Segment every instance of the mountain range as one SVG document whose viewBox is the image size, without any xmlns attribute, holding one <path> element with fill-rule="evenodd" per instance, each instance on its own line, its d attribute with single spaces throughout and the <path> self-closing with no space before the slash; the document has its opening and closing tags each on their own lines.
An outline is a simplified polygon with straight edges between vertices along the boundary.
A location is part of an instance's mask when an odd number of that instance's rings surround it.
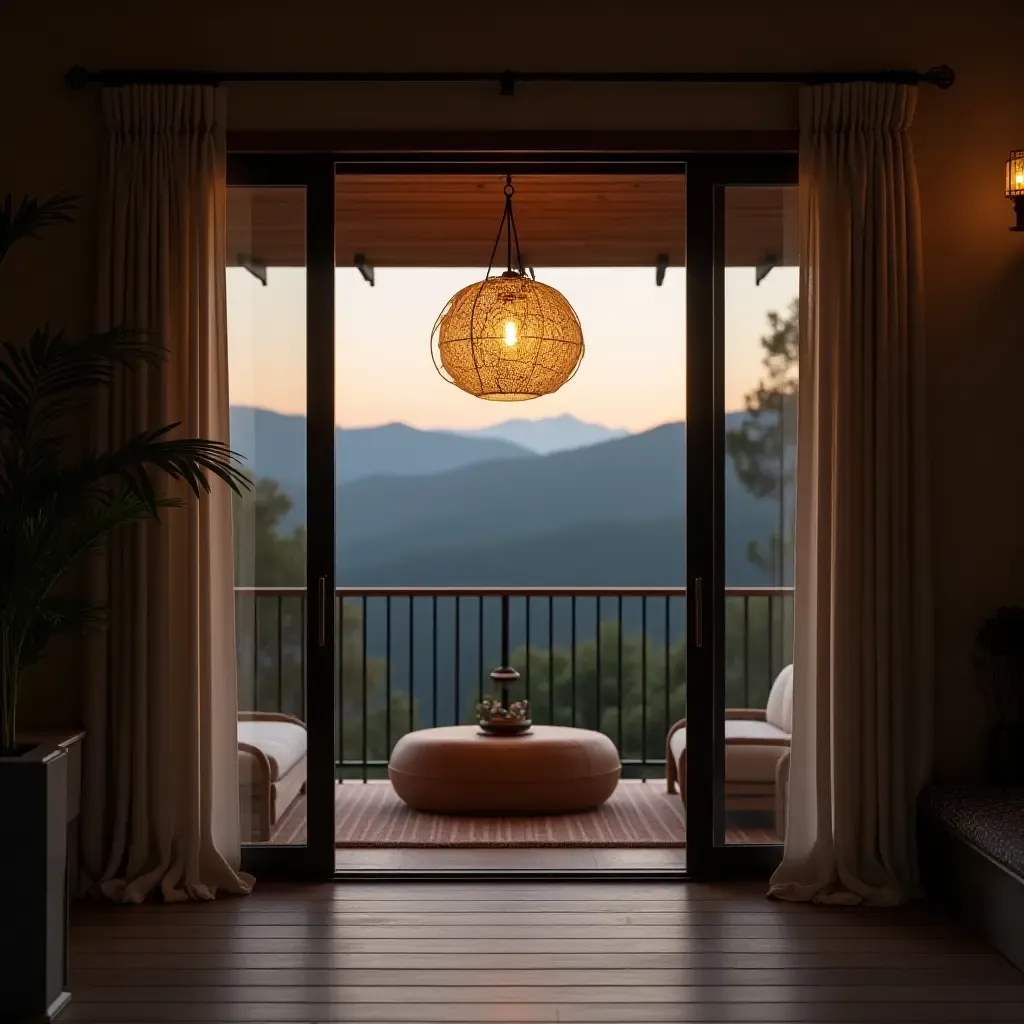
<svg viewBox="0 0 1024 1024">
<path fill-rule="evenodd" d="M 337 500 L 337 546 L 339 583 L 352 586 L 679 586 L 685 581 L 686 423 L 675 423 L 589 447 L 532 458 L 489 461 L 430 476 L 365 478 L 339 488 Z M 725 477 L 726 578 L 731 586 L 775 583 L 770 573 L 748 561 L 751 544 L 765 545 L 779 529 L 779 500 L 756 498 L 743 487 L 730 460 Z"/>
<path fill-rule="evenodd" d="M 542 455 L 567 450 L 579 448 L 626 436 L 629 432 L 579 420 L 569 414 L 537 420 L 514 419 L 492 426 L 469 431 L 458 431 L 462 436 L 482 438 L 495 438 L 505 440 Z"/>
<path fill-rule="evenodd" d="M 419 430 L 400 424 L 337 432 L 337 578 L 340 586 L 677 586 L 685 581 L 686 424 L 673 422 L 639 434 L 616 437 L 542 455 L 491 430 L 469 434 Z M 262 410 L 232 409 L 232 446 L 247 457 L 254 476 L 275 478 L 296 505 L 282 527 L 285 531 L 304 521 L 305 419 Z M 764 545 L 779 528 L 779 498 L 758 499 L 743 487 L 730 460 L 725 477 L 726 578 L 729 585 L 760 585 L 778 582 L 747 558 L 750 545 Z M 564 436 L 595 437 L 594 426 L 559 417 Z M 555 436 L 551 427 L 542 427 L 532 438 L 533 445 Z M 511 434 L 530 442 L 520 422 L 510 421 Z M 726 417 L 732 427 L 744 414 Z"/>
<path fill-rule="evenodd" d="M 447 431 L 424 431 L 399 423 L 368 428 L 335 428 L 336 480 L 341 485 L 371 475 L 393 475 L 432 474 L 483 461 L 530 456 L 534 453 L 528 448 L 500 437 L 478 437 Z M 305 479 L 306 418 L 254 407 L 233 406 L 230 411 L 231 446 L 245 459 L 247 468 L 257 477 L 272 477 L 280 482 Z"/>
</svg>

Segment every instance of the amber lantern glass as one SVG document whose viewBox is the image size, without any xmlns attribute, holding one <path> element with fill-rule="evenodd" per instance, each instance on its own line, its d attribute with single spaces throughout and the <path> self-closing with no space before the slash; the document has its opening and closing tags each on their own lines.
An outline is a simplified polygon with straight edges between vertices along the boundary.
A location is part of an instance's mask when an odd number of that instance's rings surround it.
<svg viewBox="0 0 1024 1024">
<path fill-rule="evenodd" d="M 462 289 L 450 299 L 436 321 L 431 336 L 431 349 L 436 369 L 443 378 L 472 396 L 491 401 L 518 402 L 553 393 L 573 377 L 585 353 L 581 323 L 569 302 L 559 291 L 528 276 L 523 266 L 512 207 L 513 188 L 508 175 L 505 188 L 505 210 L 484 279 Z M 503 231 L 506 235 L 507 270 L 492 278 L 491 271 Z"/>
<path fill-rule="evenodd" d="M 465 287 L 449 301 L 435 326 L 432 339 L 436 365 L 444 378 L 469 394 L 486 400 L 512 402 L 532 399 L 555 392 L 573 376 L 585 351 L 581 326 L 570 304 L 556 289 L 516 273 L 507 273 Z"/>
<path fill-rule="evenodd" d="M 1010 230 L 1024 231 L 1024 150 L 1011 151 L 1006 164 L 1005 187 L 1005 197 L 1013 202 L 1016 219 L 1016 224 Z"/>
</svg>

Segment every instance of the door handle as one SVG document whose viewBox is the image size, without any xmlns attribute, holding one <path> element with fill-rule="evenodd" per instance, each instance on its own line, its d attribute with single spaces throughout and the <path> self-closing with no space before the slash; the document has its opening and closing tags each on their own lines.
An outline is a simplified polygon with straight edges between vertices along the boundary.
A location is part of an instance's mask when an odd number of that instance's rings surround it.
<svg viewBox="0 0 1024 1024">
<path fill-rule="evenodd" d="M 326 645 L 326 588 L 327 576 L 320 576 L 318 584 L 319 642 L 320 648 Z"/>
<path fill-rule="evenodd" d="M 701 577 L 696 577 L 693 582 L 694 596 L 694 603 L 695 646 L 700 649 L 703 644 L 703 581 Z"/>
</svg>

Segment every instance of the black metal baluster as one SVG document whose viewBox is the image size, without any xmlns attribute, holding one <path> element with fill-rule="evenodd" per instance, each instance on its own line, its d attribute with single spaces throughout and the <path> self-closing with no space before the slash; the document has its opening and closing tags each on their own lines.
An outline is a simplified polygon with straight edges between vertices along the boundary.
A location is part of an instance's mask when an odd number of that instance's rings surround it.
<svg viewBox="0 0 1024 1024">
<path fill-rule="evenodd" d="M 554 711 L 555 707 L 554 700 L 553 671 L 553 622 L 554 618 L 553 613 L 553 595 L 548 594 L 548 664 L 549 722 L 556 725 Z"/>
<path fill-rule="evenodd" d="M 671 713 L 670 706 L 670 697 L 667 679 L 664 686 L 663 702 L 664 706 L 664 731 L 666 735 L 671 723 L 670 717 Z M 647 638 L 645 634 L 643 639 L 645 652 L 647 645 Z M 665 599 L 667 607 L 670 599 L 667 595 Z M 647 599 L 646 595 L 643 599 L 646 605 Z"/>
<path fill-rule="evenodd" d="M 454 597 L 455 607 L 455 621 L 454 644 L 455 670 L 455 701 L 454 714 L 457 725 L 461 717 L 461 645 L 460 641 L 461 625 L 461 599 L 458 595 Z"/>
<path fill-rule="evenodd" d="M 671 597 L 667 594 L 665 598 L 664 641 L 665 648 L 664 669 L 666 694 L 670 692 L 670 607 Z M 684 600 L 686 600 L 685 591 L 684 589 Z"/>
<path fill-rule="evenodd" d="M 531 597 L 527 595 L 524 599 L 525 603 L 525 658 L 526 662 L 525 669 L 525 699 L 529 705 L 531 693 L 531 651 L 530 647 L 531 633 L 530 623 L 531 617 Z"/>
<path fill-rule="evenodd" d="M 253 640 L 253 711 L 261 711 L 259 696 L 259 615 L 258 611 L 260 598 L 254 591 L 253 598 L 253 629 L 254 633 Z"/>
<path fill-rule="evenodd" d="M 599 594 L 596 599 L 595 619 L 596 627 L 596 720 L 595 730 L 601 731 L 602 714 L 601 701 L 602 668 L 601 655 L 601 598 Z"/>
<path fill-rule="evenodd" d="M 277 600 L 277 712 L 284 712 L 283 703 L 283 612 L 282 605 L 283 597 L 279 593 Z"/>
<path fill-rule="evenodd" d="M 668 650 L 666 650 L 665 661 L 665 732 L 667 736 L 669 732 L 669 726 L 673 724 L 671 720 L 672 714 L 672 710 L 669 698 L 669 657 Z M 667 645 L 669 641 L 669 603 L 672 599 L 667 593 L 665 596 L 665 641 Z"/>
<path fill-rule="evenodd" d="M 438 697 L 438 669 L 437 646 L 437 596 L 435 593 L 432 597 L 432 711 L 432 726 L 437 727 Z"/>
<path fill-rule="evenodd" d="M 773 681 L 774 635 L 773 612 L 774 602 L 773 595 L 769 594 L 767 598 L 767 617 L 768 637 L 767 664 L 768 670 L 767 674 L 768 694 Z"/>
<path fill-rule="evenodd" d="M 478 698 L 478 702 L 483 700 L 483 684 L 485 668 L 484 661 L 485 657 L 484 650 L 484 595 L 481 594 L 477 596 L 478 606 L 478 643 L 479 665 Z"/>
<path fill-rule="evenodd" d="M 571 614 L 572 618 L 571 625 L 571 726 L 576 728 L 577 720 L 576 695 L 577 684 L 576 673 L 576 636 L 577 632 L 576 595 L 571 596 Z"/>
<path fill-rule="evenodd" d="M 410 594 L 409 601 L 408 646 L 408 683 L 409 697 L 408 720 L 408 732 L 414 731 L 415 725 L 414 717 L 415 713 L 414 672 L 414 597 Z"/>
<path fill-rule="evenodd" d="M 749 660 L 749 594 L 744 594 L 743 599 L 743 690 L 744 696 L 743 707 L 750 708 L 750 683 Z"/>
<path fill-rule="evenodd" d="M 641 704 L 642 724 L 641 747 L 641 780 L 646 783 L 647 753 L 647 686 L 646 631 L 647 625 L 646 600 L 642 598 L 641 617 L 641 635 L 642 639 L 641 656 Z"/>
<path fill-rule="evenodd" d="M 624 718 L 623 697 L 623 598 L 620 593 L 617 598 L 618 633 L 617 642 L 617 744 L 620 754 L 620 759 L 623 755 Z"/>
<path fill-rule="evenodd" d="M 390 761 L 391 747 L 392 725 L 392 655 L 391 632 L 392 625 L 391 620 L 392 595 L 388 594 L 385 599 L 385 610 L 386 614 L 385 631 L 386 677 L 386 705 L 385 712 L 386 726 L 385 747 L 386 759 Z"/>
<path fill-rule="evenodd" d="M 368 775 L 368 702 L 367 660 L 367 633 L 368 597 L 364 594 L 361 599 L 362 618 L 361 625 L 361 638 L 362 646 L 361 669 L 362 697 L 361 745 L 362 749 L 362 781 L 367 783 Z"/>
</svg>

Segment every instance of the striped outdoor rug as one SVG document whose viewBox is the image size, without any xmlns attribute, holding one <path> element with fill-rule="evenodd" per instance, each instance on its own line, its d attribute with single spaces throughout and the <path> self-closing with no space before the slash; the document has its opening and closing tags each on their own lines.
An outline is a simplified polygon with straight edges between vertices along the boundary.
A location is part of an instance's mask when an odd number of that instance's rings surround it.
<svg viewBox="0 0 1024 1024">
<path fill-rule="evenodd" d="M 663 781 L 622 781 L 611 798 L 598 810 L 579 814 L 531 817 L 467 817 L 425 814 L 411 810 L 396 795 L 388 782 L 347 782 L 336 787 L 336 846 L 348 848 L 394 847 L 423 848 L 526 847 L 583 847 L 630 848 L 685 847 L 685 817 L 679 795 L 667 795 Z M 297 800 L 282 817 L 272 840 L 276 843 L 300 843 L 305 841 L 305 799 Z"/>
</svg>

